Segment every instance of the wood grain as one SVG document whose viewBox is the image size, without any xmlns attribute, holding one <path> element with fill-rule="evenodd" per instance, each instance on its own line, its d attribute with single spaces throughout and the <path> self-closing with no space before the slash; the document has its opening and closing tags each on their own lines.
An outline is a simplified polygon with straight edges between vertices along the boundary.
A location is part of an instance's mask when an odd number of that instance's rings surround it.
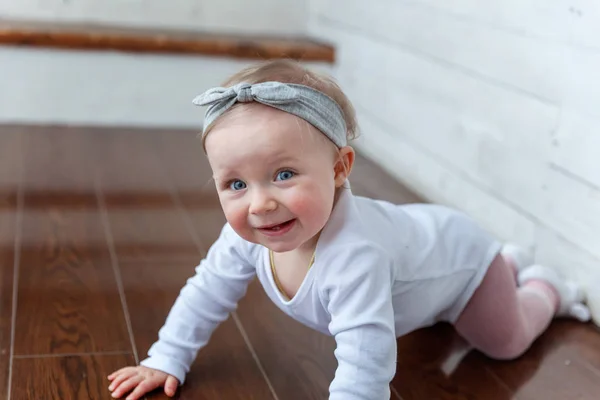
<svg viewBox="0 0 600 400">
<path fill-rule="evenodd" d="M 15 252 L 14 253 L 17 217 L 17 201 L 21 163 L 21 133 L 18 129 L 0 134 L 0 263 L 0 398 L 5 398 L 8 387 L 8 375 L 10 359 L 11 333 L 12 305 Z"/>
<path fill-rule="evenodd" d="M 180 130 L 176 131 L 170 130 L 159 130 L 155 136 L 157 149 L 161 162 L 165 169 L 172 183 L 177 190 L 182 193 L 197 191 L 201 191 L 206 193 L 215 194 L 214 184 L 212 181 L 212 172 L 206 156 L 204 152 L 200 138 L 198 136 L 199 132 L 192 130 Z"/>
<path fill-rule="evenodd" d="M 128 129 L 111 134 L 103 133 L 94 135 L 95 147 L 94 159 L 96 160 L 100 191 L 106 205 L 115 248 L 119 262 L 132 261 L 144 261 L 150 263 L 164 263 L 176 261 L 194 263 L 200 259 L 199 248 L 195 243 L 184 220 L 185 216 L 175 203 L 171 187 L 160 161 L 159 152 L 155 144 L 156 133 L 137 129 Z M 164 201 L 159 207 L 148 206 L 148 202 L 158 198 Z M 155 193 L 151 199 L 144 195 L 148 193 Z"/>
<path fill-rule="evenodd" d="M 23 21 L 12 21 L 2 20 L 0 24 L 0 44 L 20 46 L 60 48 L 82 50 L 95 50 L 149 53 L 161 53 L 216 56 L 247 59 L 267 59 L 284 57 L 306 61 L 319 61 L 331 63 L 335 60 L 333 46 L 306 38 L 253 37 L 245 35 L 218 35 L 201 32 L 152 29 L 153 30 L 113 26 L 86 24 L 85 26 L 66 23 L 47 23 Z"/>
<path fill-rule="evenodd" d="M 179 132 L 162 132 L 158 134 L 156 144 L 160 150 L 161 161 L 183 207 L 187 216 L 193 225 L 196 238 L 205 253 L 210 246 L 217 238 L 226 221 L 220 205 L 212 177 L 212 172 L 195 131 L 181 131 Z"/>
<path fill-rule="evenodd" d="M 22 226 L 23 245 L 21 258 L 16 328 L 15 354 L 46 354 L 115 351 L 131 351 L 130 344 L 116 282 L 112 269 L 104 229 L 95 199 L 83 198 L 78 202 L 71 202 L 68 209 L 55 209 L 51 207 L 33 210 L 28 209 L 28 188 L 59 190 L 66 187 L 74 191 L 93 192 L 93 178 L 89 170 L 87 161 L 92 153 L 85 132 L 67 130 L 33 129 L 28 131 L 24 150 L 26 163 L 23 219 Z"/>
<path fill-rule="evenodd" d="M 186 383 L 180 391 L 178 399 L 199 399 L 214 400 L 225 399 L 238 400 L 253 399 L 260 400 L 273 398 L 266 382 L 233 319 L 229 318 L 213 332 L 213 338 L 205 348 L 201 350 L 186 379 Z M 158 337 L 158 332 L 179 292 L 187 279 L 194 274 L 194 266 L 190 264 L 186 265 L 170 265 L 166 268 L 160 265 L 137 264 L 128 263 L 121 265 L 124 286 L 131 315 L 133 331 L 139 354 L 141 359 L 145 358 L 149 348 Z M 151 399 L 166 399 L 167 397 L 157 392 Z"/>
<path fill-rule="evenodd" d="M 393 178 L 390 174 L 384 171 L 371 160 L 360 154 L 357 154 L 354 166 L 350 176 L 350 180 L 352 188 L 354 194 L 388 201 L 397 204 L 403 204 L 425 202 L 423 199 Z"/>
<path fill-rule="evenodd" d="M 581 324 L 570 321 L 557 321 L 553 322 L 548 331 L 538 339 L 524 357 L 510 363 L 486 360 L 489 369 L 511 388 L 519 399 L 530 400 L 542 398 L 552 400 L 588 400 L 597 399 L 600 392 L 600 370 L 595 364 L 600 358 L 600 330 L 590 324 Z"/>
<path fill-rule="evenodd" d="M 14 379 L 11 400 L 49 399 L 72 400 L 102 400 L 111 398 L 108 389 L 109 382 L 106 377 L 111 371 L 131 364 L 134 357 L 130 354 L 119 354 L 115 355 L 93 355 L 14 359 Z"/>
<path fill-rule="evenodd" d="M 574 321 L 564 320 L 556 322 L 552 328 L 552 335 L 547 339 L 552 341 L 561 343 L 561 346 L 570 352 L 573 356 L 573 358 L 580 359 L 584 362 L 600 372 L 600 351 L 589 351 L 590 347 L 600 349 L 600 328 L 590 324 L 581 324 Z"/>
<path fill-rule="evenodd" d="M 398 363 L 396 375 L 393 380 L 393 385 L 404 400 L 435 399 L 451 399 L 470 400 L 474 399 L 507 400 L 513 398 L 513 392 L 492 373 L 486 369 L 484 362 L 470 351 L 464 352 L 466 344 L 455 332 L 449 324 L 439 324 L 433 327 L 412 332 L 398 340 Z"/>
</svg>

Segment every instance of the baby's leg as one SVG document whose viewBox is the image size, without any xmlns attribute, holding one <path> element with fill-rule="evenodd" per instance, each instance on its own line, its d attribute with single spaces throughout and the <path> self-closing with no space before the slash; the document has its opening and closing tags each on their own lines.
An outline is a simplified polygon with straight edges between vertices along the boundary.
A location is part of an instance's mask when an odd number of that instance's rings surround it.
<svg viewBox="0 0 600 400">
<path fill-rule="evenodd" d="M 503 257 L 498 255 L 492 263 L 484 279 L 465 308 L 455 324 L 458 333 L 466 339 L 472 346 L 490 357 L 500 359 L 515 359 L 525 352 L 539 335 L 546 330 L 559 307 L 561 299 L 557 290 L 546 281 L 539 279 L 526 280 L 519 289 L 517 287 L 511 267 L 507 265 Z"/>
<path fill-rule="evenodd" d="M 502 249 L 501 254 L 506 264 L 509 268 L 513 275 L 515 282 L 517 282 L 518 278 L 518 273 L 525 268 L 533 264 L 534 260 L 533 256 L 518 245 L 511 243 L 506 243 Z"/>
</svg>

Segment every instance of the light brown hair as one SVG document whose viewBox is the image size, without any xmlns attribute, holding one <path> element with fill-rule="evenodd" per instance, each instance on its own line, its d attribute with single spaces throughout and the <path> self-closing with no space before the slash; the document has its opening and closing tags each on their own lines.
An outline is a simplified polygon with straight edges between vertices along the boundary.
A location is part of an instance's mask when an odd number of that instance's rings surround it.
<svg viewBox="0 0 600 400">
<path fill-rule="evenodd" d="M 350 101 L 332 77 L 327 75 L 315 72 L 305 67 L 298 62 L 287 59 L 275 59 L 256 64 L 241 70 L 222 83 L 222 86 L 227 87 L 243 82 L 253 84 L 271 81 L 304 85 L 320 91 L 330 97 L 338 104 L 342 111 L 346 125 L 347 130 L 346 134 L 348 142 L 354 139 L 358 136 L 358 129 L 354 107 Z M 205 133 L 205 137 L 216 124 L 213 124 Z M 234 106 L 219 117 L 220 119 L 236 106 Z"/>
</svg>

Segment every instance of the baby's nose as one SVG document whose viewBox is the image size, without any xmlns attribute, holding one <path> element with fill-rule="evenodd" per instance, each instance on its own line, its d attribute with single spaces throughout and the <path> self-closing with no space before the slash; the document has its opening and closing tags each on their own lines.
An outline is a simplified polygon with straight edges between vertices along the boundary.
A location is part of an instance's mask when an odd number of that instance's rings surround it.
<svg viewBox="0 0 600 400">
<path fill-rule="evenodd" d="M 253 197 L 252 203 L 249 211 L 253 214 L 258 214 L 271 212 L 277 209 L 277 201 L 271 197 L 265 194 L 260 194 Z"/>
</svg>

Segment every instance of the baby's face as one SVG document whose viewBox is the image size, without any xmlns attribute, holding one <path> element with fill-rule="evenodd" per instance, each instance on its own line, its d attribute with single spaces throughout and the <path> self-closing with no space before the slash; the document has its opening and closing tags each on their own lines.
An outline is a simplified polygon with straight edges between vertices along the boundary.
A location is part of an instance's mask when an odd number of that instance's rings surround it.
<svg viewBox="0 0 600 400">
<path fill-rule="evenodd" d="M 329 218 L 333 205 L 335 191 L 346 179 L 335 172 L 339 165 L 335 146 L 314 127 L 296 116 L 256 103 L 239 106 L 218 122 L 208 135 L 205 142 L 206 150 L 222 207 L 229 223 L 240 236 L 251 242 L 260 244 L 276 252 L 290 251 L 305 245 L 311 245 Z"/>
</svg>

